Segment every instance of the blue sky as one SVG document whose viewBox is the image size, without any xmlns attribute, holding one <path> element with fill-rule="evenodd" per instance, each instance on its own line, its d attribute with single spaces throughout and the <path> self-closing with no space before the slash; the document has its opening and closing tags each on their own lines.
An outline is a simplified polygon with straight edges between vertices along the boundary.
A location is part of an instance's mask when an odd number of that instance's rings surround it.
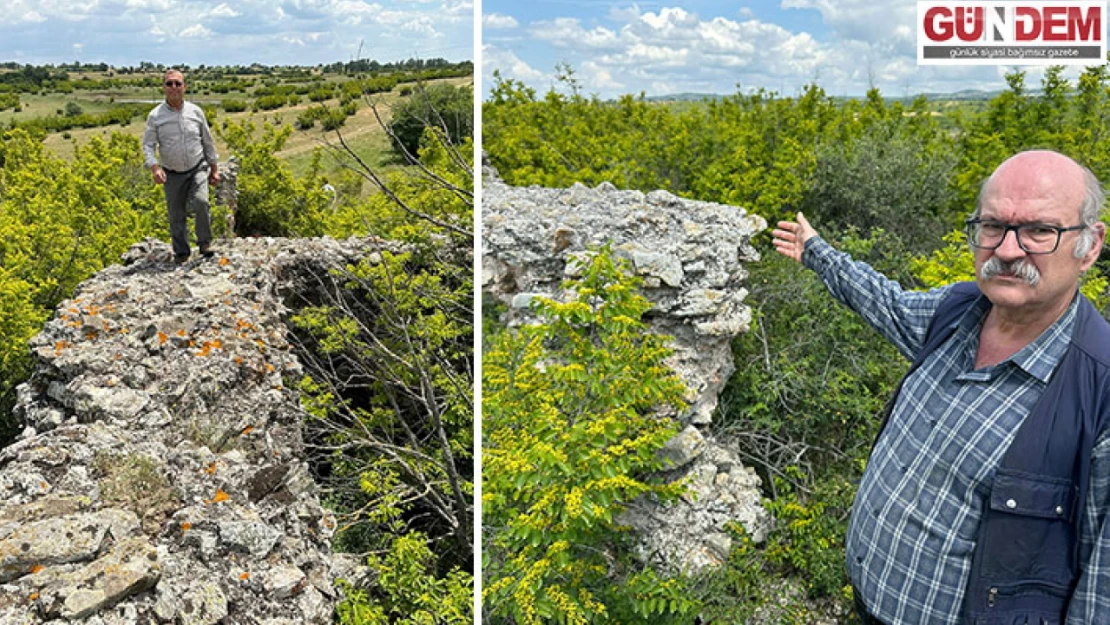
<svg viewBox="0 0 1110 625">
<path fill-rule="evenodd" d="M 169 65 L 291 64 L 312 65 L 362 58 L 391 61 L 413 57 L 426 58 L 442 57 L 452 61 L 473 60 L 473 0 L 227 0 L 222 2 L 183 0 L 5 0 L 0 16 L 0 60 L 27 63 L 105 62 L 117 66 L 132 66 L 144 61 Z"/>
<path fill-rule="evenodd" d="M 992 90 L 1006 88 L 1003 76 L 1011 67 L 916 66 L 916 0 L 715 0 L 630 2 L 603 0 L 482 0 L 483 86 L 487 96 L 495 68 L 505 77 L 521 80 L 543 94 L 552 86 L 556 63 L 569 63 L 586 93 L 608 98 L 625 93 L 663 95 L 687 92 L 729 94 L 762 87 L 787 95 L 797 94 L 804 85 L 815 82 L 832 95 L 863 95 L 872 84 L 888 97 L 972 89 Z M 1038 85 L 1044 68 L 1027 66 L 1027 84 Z M 1079 71 L 1071 67 L 1064 75 L 1075 78 Z"/>
</svg>

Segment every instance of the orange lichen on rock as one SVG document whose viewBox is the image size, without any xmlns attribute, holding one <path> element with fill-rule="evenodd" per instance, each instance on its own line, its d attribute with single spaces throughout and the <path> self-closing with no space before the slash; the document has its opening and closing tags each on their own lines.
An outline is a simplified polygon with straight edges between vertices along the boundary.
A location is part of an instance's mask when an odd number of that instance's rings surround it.
<svg viewBox="0 0 1110 625">
<path fill-rule="evenodd" d="M 209 499 L 209 503 L 219 503 L 225 501 L 227 501 L 230 497 L 226 492 L 221 489 L 217 489 L 216 493 L 210 501 Z"/>
</svg>

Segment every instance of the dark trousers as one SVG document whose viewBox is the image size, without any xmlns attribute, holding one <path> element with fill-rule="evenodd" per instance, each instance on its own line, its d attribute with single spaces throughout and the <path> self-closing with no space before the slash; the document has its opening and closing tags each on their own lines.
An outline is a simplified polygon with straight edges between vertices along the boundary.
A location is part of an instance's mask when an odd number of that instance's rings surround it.
<svg viewBox="0 0 1110 625">
<path fill-rule="evenodd" d="M 167 201 L 168 217 L 174 255 L 186 256 L 190 254 L 187 220 L 189 213 L 194 214 L 196 237 L 199 248 L 206 248 L 212 241 L 208 180 L 208 171 L 203 162 L 189 172 L 178 173 L 167 170 L 164 191 Z"/>
<path fill-rule="evenodd" d="M 862 625 L 885 625 L 884 623 L 873 616 L 867 609 L 857 589 L 853 587 L 854 606 L 858 617 L 858 622 Z"/>
</svg>

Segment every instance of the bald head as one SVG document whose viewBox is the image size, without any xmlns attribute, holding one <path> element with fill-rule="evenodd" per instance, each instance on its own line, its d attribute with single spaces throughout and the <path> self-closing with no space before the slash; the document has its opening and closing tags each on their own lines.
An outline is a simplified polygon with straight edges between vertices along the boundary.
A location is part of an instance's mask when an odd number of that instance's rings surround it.
<svg viewBox="0 0 1110 625">
<path fill-rule="evenodd" d="M 1011 197 L 1039 197 L 1056 206 L 1075 207 L 1075 220 L 1066 225 L 1084 224 L 1089 226 L 1098 222 L 1105 197 L 1100 183 L 1091 171 L 1065 155 L 1049 150 L 1032 150 L 1019 153 L 1003 162 L 985 182 L 981 188 L 975 211 L 974 217 L 979 217 L 985 201 L 999 201 Z M 1090 230 L 1083 230 L 1074 251 L 1076 257 L 1082 257 L 1090 250 L 1095 238 Z"/>
</svg>

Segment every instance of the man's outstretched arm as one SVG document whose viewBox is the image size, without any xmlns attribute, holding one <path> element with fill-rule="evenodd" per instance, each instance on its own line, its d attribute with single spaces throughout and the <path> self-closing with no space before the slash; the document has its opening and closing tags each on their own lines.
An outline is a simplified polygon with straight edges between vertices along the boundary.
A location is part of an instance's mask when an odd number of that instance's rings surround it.
<svg viewBox="0 0 1110 625">
<path fill-rule="evenodd" d="M 800 211 L 796 221 L 780 221 L 772 233 L 774 245 L 777 252 L 802 264 L 816 272 L 836 299 L 858 314 L 892 343 L 905 357 L 912 360 L 922 345 L 932 316 L 949 289 L 945 287 L 927 292 L 906 291 L 896 282 L 888 279 L 863 262 L 854 261 L 846 254 L 838 251 L 822 239 Z"/>
</svg>

